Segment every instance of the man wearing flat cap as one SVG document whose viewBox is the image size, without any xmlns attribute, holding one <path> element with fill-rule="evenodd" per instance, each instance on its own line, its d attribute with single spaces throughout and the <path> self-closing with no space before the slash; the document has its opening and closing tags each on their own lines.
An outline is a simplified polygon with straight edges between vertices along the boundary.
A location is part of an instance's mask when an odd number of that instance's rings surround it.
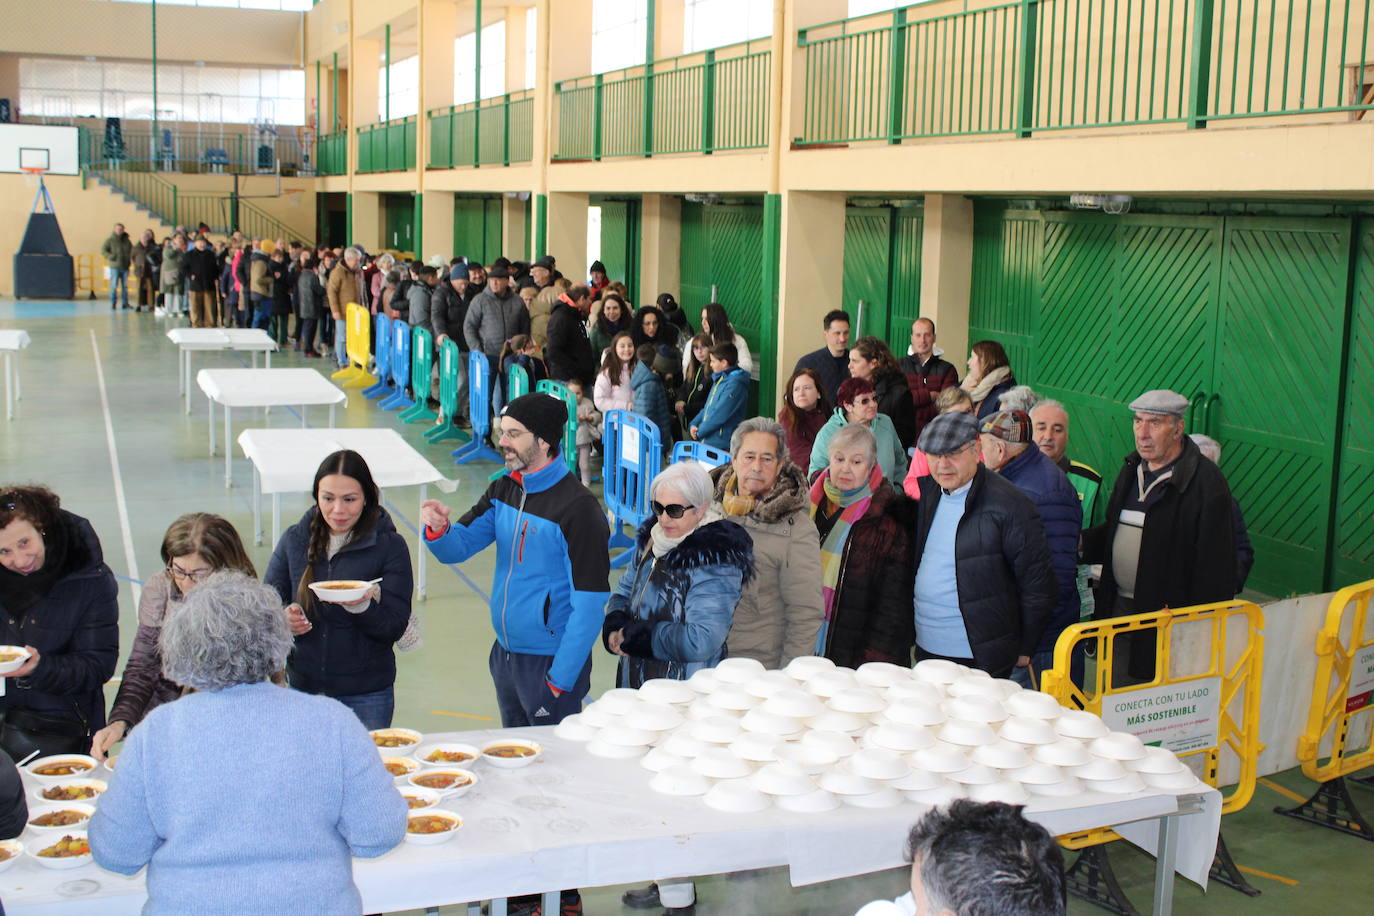
<svg viewBox="0 0 1374 916">
<path fill-rule="evenodd" d="M 1102 574 L 1095 593 L 1095 617 L 1099 619 L 1229 600 L 1234 596 L 1236 559 L 1230 490 L 1218 467 L 1204 458 L 1185 432 L 1185 417 L 1189 404 L 1186 398 L 1170 390 L 1151 390 L 1131 402 L 1136 450 L 1126 457 L 1107 504 L 1105 523 L 1083 531 L 1081 562 L 1102 565 Z M 1128 671 L 1115 673 L 1117 684 L 1153 679 L 1155 664 L 1154 632 L 1129 639 Z"/>
<path fill-rule="evenodd" d="M 917 507 L 914 597 L 915 659 L 947 658 L 1002 678 L 1028 664 L 1051 617 L 1059 595 L 1043 525 L 1034 504 L 1018 488 L 979 462 L 979 424 L 972 415 L 960 411 L 937 416 L 922 431 L 917 446 L 929 459 L 930 475 L 919 479 L 921 495 Z"/>
</svg>

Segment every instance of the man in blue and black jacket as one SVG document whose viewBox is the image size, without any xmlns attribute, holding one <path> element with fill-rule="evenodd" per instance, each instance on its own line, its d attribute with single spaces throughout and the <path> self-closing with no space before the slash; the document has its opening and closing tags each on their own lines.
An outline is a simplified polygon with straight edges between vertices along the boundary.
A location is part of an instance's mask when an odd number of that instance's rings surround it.
<svg viewBox="0 0 1374 916">
<path fill-rule="evenodd" d="M 590 685 L 591 649 L 598 639 L 609 593 L 608 523 L 596 498 L 568 470 L 558 451 L 568 414 L 564 402 L 543 393 L 532 393 L 512 400 L 501 413 L 499 445 L 509 472 L 491 483 L 479 501 L 458 522 L 449 524 L 449 508 L 435 499 L 424 502 L 421 514 L 430 551 L 443 563 L 463 562 L 495 542 L 497 555 L 491 595 L 491 618 L 497 636 L 489 660 L 503 727 L 554 725 L 579 710 Z"/>
</svg>

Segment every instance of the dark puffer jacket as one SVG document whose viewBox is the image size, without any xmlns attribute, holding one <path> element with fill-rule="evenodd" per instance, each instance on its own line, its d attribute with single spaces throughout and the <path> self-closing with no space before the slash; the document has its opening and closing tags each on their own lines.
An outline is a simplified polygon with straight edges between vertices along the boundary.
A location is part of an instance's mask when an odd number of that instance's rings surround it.
<svg viewBox="0 0 1374 916">
<path fill-rule="evenodd" d="M 545 357 L 550 377 L 556 380 L 579 380 L 585 388 L 593 385 L 597 372 L 597 356 L 588 337 L 582 314 L 564 295 L 554 302 L 547 323 Z"/>
<path fill-rule="evenodd" d="M 896 490 L 884 479 L 873 495 L 865 515 L 852 526 L 845 544 L 824 655 L 840 666 L 854 668 L 868 661 L 881 661 L 909 666 L 915 638 L 913 606 L 914 575 L 911 530 L 916 508 L 914 502 Z"/>
<path fill-rule="evenodd" d="M 1078 621 L 1080 614 L 1080 602 L 1077 587 L 1077 552 L 1082 520 L 1082 508 L 1076 491 L 1063 472 L 1032 443 L 1027 449 L 1000 468 L 998 473 L 1028 496 L 1035 505 L 1042 522 L 1050 552 L 1051 563 L 1058 586 L 1057 602 L 1037 649 L 1041 652 L 1051 651 L 1059 635 L 1065 627 Z"/>
<path fill-rule="evenodd" d="M 307 609 L 315 625 L 309 632 L 295 636 L 295 647 L 286 665 L 290 682 L 298 690 L 332 696 L 346 696 L 378 691 L 394 685 L 396 670 L 393 645 L 404 633 L 410 614 L 413 583 L 409 550 L 387 512 L 382 510 L 373 531 L 346 545 L 331 559 L 317 562 L 312 582 L 335 579 L 370 580 L 381 576 L 381 599 L 357 614 L 337 604 L 316 600 L 313 609 Z M 263 580 L 280 594 L 285 605 L 296 601 L 297 586 L 305 570 L 311 520 L 318 510 L 314 507 L 280 537 Z"/>
<path fill-rule="evenodd" d="M 88 520 L 59 509 L 68 536 L 66 562 L 69 571 L 56 581 L 47 595 L 36 602 L 16 621 L 4 608 L 5 594 L 0 588 L 0 641 L 6 644 L 34 646 L 41 658 L 35 670 L 25 678 L 7 678 L 3 708 L 28 709 L 36 713 L 86 722 L 89 734 L 106 725 L 103 685 L 114 674 L 119 654 L 117 584 L 111 571 L 104 563 L 100 542 Z"/>
<path fill-rule="evenodd" d="M 915 411 L 910 389 L 904 374 L 895 372 L 882 375 L 873 379 L 879 412 L 889 417 L 892 423 L 903 449 L 910 448 L 915 443 L 916 430 Z"/>
<path fill-rule="evenodd" d="M 1007 676 L 1020 656 L 1033 655 L 1056 603 L 1058 593 L 1042 523 L 1033 503 L 1011 483 L 979 464 L 966 498 L 965 511 L 957 527 L 955 548 L 958 600 L 976 666 L 996 676 Z M 943 491 L 931 476 L 921 477 L 915 544 L 918 565 Z"/>
<path fill-rule="evenodd" d="M 454 340 L 461 351 L 466 351 L 468 347 L 462 330 L 468 307 L 468 300 L 454 289 L 451 281 L 440 281 L 433 291 L 430 307 L 430 317 L 437 346 L 440 337 L 446 336 Z"/>
</svg>

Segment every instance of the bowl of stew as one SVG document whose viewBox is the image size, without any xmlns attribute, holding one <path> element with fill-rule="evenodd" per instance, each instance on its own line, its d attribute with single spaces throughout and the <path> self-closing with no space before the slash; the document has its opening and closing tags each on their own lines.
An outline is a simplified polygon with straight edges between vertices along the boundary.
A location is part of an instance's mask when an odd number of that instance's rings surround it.
<svg viewBox="0 0 1374 916">
<path fill-rule="evenodd" d="M 422 733 L 409 728 L 387 728 L 374 730 L 369 733 L 382 756 L 409 756 L 423 739 Z"/>
<path fill-rule="evenodd" d="M 413 757 L 426 767 L 468 767 L 481 757 L 481 751 L 478 747 L 468 744 L 453 742 L 443 742 L 423 745 L 415 750 Z"/>
<path fill-rule="evenodd" d="M 0 645 L 0 675 L 8 674 L 18 670 L 30 659 L 31 653 L 22 646 L 10 645 Z"/>
<path fill-rule="evenodd" d="M 518 768 L 527 766 L 539 758 L 544 750 L 538 742 L 525 739 L 508 738 L 489 742 L 481 747 L 483 761 L 491 765 L 500 768 Z"/>
<path fill-rule="evenodd" d="M 92 757 L 78 754 L 64 754 L 38 758 L 25 766 L 25 770 L 44 785 L 51 785 L 60 782 L 69 782 L 74 778 L 80 779 L 91 775 L 99 765 Z"/>
<path fill-rule="evenodd" d="M 442 797 L 440 793 L 433 790 L 406 785 L 399 788 L 400 793 L 407 803 L 408 810 L 413 813 L 435 807 L 439 804 Z"/>
<path fill-rule="evenodd" d="M 55 869 L 70 869 L 79 867 L 92 861 L 87 834 L 85 830 L 71 830 L 58 836 L 52 835 L 41 837 L 27 847 L 26 852 L 31 858 L 44 867 Z"/>
<path fill-rule="evenodd" d="M 407 778 L 407 783 L 411 786 L 439 793 L 441 797 L 452 798 L 464 795 L 474 787 L 478 781 L 477 773 L 460 768 L 433 768 L 421 770 Z"/>
<path fill-rule="evenodd" d="M 418 845 L 437 845 L 451 840 L 463 826 L 463 819 L 455 812 L 438 808 L 431 808 L 426 810 L 413 812 L 408 816 L 407 831 L 405 837 L 406 842 Z"/>
<path fill-rule="evenodd" d="M 24 844 L 16 839 L 0 840 L 0 873 L 14 866 L 24 852 Z"/>
<path fill-rule="evenodd" d="M 31 797 L 41 805 L 57 803 L 78 802 L 93 804 L 108 789 L 108 783 L 104 780 L 96 778 L 87 778 L 83 779 L 69 779 L 48 785 L 44 785 L 34 790 Z"/>
<path fill-rule="evenodd" d="M 334 603 L 358 601 L 367 595 L 371 588 L 369 583 L 359 580 L 330 580 L 310 583 L 309 587 L 319 600 Z"/>
<path fill-rule="evenodd" d="M 383 756 L 382 763 L 398 785 L 406 784 L 407 778 L 420 770 L 420 764 L 410 757 Z"/>
<path fill-rule="evenodd" d="M 27 827 L 38 833 L 67 832 L 84 829 L 96 809 L 91 805 L 75 802 L 52 804 L 30 808 Z"/>
</svg>

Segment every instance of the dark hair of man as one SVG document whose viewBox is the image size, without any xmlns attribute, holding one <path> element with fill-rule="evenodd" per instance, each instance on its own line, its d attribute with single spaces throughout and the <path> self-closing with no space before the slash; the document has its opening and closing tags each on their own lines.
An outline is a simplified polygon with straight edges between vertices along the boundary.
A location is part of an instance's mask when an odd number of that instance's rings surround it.
<svg viewBox="0 0 1374 916">
<path fill-rule="evenodd" d="M 945 807 L 930 810 L 911 828 L 905 855 L 915 864 L 931 913 L 946 910 L 958 916 L 1063 916 L 1067 909 L 1062 851 L 1047 830 L 1021 816 L 1022 807 L 995 802 L 984 804 L 961 798 Z"/>
<path fill-rule="evenodd" d="M 435 268 L 429 265 L 423 265 L 417 270 L 418 275 L 421 280 L 426 280 L 437 277 L 437 272 Z"/>
<path fill-rule="evenodd" d="M 710 355 L 717 360 L 721 360 L 732 366 L 738 365 L 738 348 L 732 343 L 717 343 L 710 348 Z"/>
<path fill-rule="evenodd" d="M 584 284 L 571 285 L 566 294 L 573 302 L 577 302 L 591 295 L 589 287 Z"/>
<path fill-rule="evenodd" d="M 829 311 L 824 317 L 823 322 L 823 330 L 829 330 L 831 324 L 837 321 L 841 321 L 847 324 L 852 324 L 850 315 L 844 310 L 837 309 Z"/>
</svg>

